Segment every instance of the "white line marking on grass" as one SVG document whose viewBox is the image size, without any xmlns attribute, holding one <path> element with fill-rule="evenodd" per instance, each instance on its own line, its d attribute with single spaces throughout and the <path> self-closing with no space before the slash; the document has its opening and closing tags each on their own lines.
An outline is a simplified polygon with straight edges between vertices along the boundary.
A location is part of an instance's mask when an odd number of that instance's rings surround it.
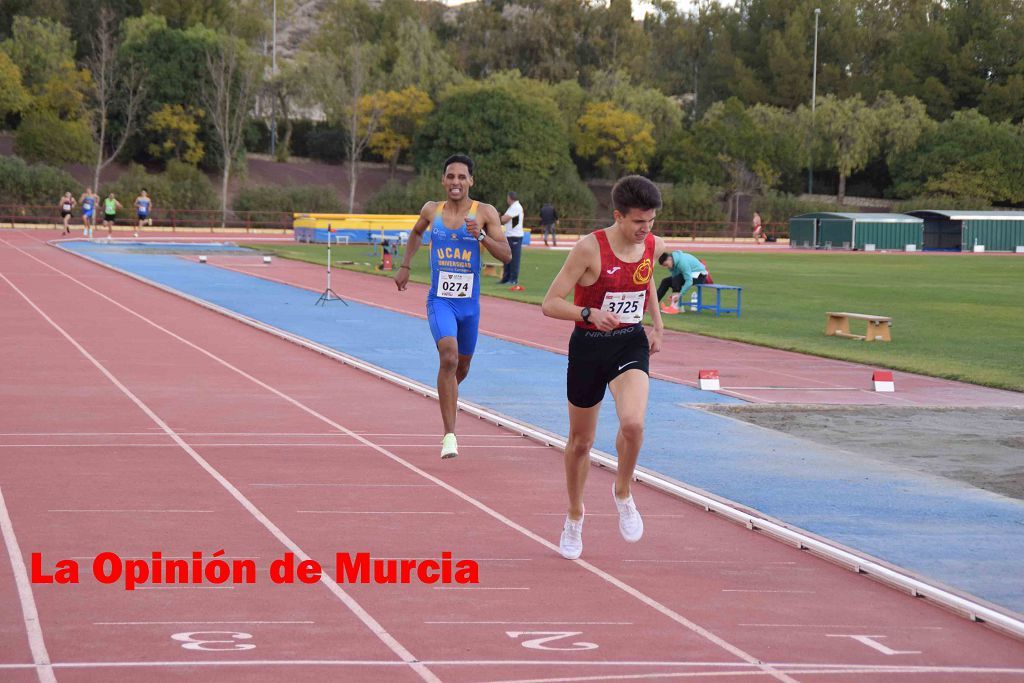
<svg viewBox="0 0 1024 683">
<path fill-rule="evenodd" d="M 43 311 L 7 277 L 0 272 L 0 277 L 102 374 L 170 437 L 201 467 L 212 477 L 241 505 L 280 542 L 303 561 L 311 559 L 309 555 L 279 528 L 229 481 L 176 433 L 171 427 L 119 380 L 66 331 Z M 340 599 L 383 643 L 425 681 L 440 683 L 438 678 L 400 643 L 357 602 L 332 579 L 328 576 L 321 576 L 321 583 Z M 91 290 L 86 284 L 78 283 Z"/>
<path fill-rule="evenodd" d="M 28 574 L 1 488 L 0 490 L 0 527 L 13 571 L 27 635 L 37 675 L 41 683 L 55 683 L 56 679 L 45 644 L 37 610 Z"/>
<path fill-rule="evenodd" d="M 324 423 L 363 442 L 386 457 L 439 486 L 500 522 L 541 545 L 553 553 L 559 552 L 557 546 L 457 488 L 407 461 L 385 448 L 366 439 L 294 398 L 275 388 L 207 350 L 173 332 L 59 269 L 19 249 L 26 255 L 129 313 L 249 380 Z M 578 566 L 588 571 L 666 617 L 740 659 L 756 666 L 778 680 L 788 683 L 797 683 L 791 677 L 762 663 L 754 656 L 673 610 L 607 572 L 581 559 L 572 561 Z M 260 515 L 275 536 L 286 541 L 291 548 L 294 544 L 230 483 L 204 460 L 156 416 L 151 416 L 199 463 L 255 515 Z M 402 659 L 416 666 L 411 654 L 373 621 L 377 628 L 401 650 Z M 323 582 L 347 602 L 351 601 L 361 612 L 366 613 L 335 583 L 327 584 L 327 576 Z M 302 560 L 310 558 L 295 545 L 295 554 Z M 85 350 L 73 342 L 86 355 Z M 426 673 L 434 678 L 429 669 Z"/>
</svg>

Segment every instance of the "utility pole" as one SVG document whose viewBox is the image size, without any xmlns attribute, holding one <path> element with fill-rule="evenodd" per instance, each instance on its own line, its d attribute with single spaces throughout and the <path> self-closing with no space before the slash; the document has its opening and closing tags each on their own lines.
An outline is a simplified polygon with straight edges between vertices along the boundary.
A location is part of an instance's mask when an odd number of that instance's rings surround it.
<svg viewBox="0 0 1024 683">
<path fill-rule="evenodd" d="M 276 31 L 277 23 L 276 0 L 272 0 L 273 7 L 272 12 L 272 84 L 271 94 L 272 100 L 271 107 L 272 113 L 271 117 L 270 138 L 270 153 L 272 157 L 276 156 L 276 103 L 277 99 L 276 86 Z"/>
<path fill-rule="evenodd" d="M 808 194 L 813 194 L 813 155 L 814 133 L 815 128 L 814 124 L 816 103 L 816 76 L 818 56 L 818 34 L 819 18 L 821 11 L 819 7 L 814 10 L 815 16 L 814 45 L 813 60 L 812 93 L 812 134 L 809 149 L 808 188 Z"/>
</svg>

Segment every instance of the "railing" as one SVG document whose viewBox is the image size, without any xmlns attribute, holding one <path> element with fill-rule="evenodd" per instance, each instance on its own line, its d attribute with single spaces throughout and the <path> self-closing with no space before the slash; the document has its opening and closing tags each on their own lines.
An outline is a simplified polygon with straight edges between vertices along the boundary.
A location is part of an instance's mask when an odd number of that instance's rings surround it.
<svg viewBox="0 0 1024 683">
<path fill-rule="evenodd" d="M 749 224 L 737 224 L 725 221 L 681 221 L 659 220 L 655 223 L 657 235 L 686 240 L 748 241 L 752 237 Z M 202 229 L 213 231 L 221 228 L 221 210 L 169 209 L 158 208 L 151 215 L 155 227 L 174 230 L 179 229 L 192 231 Z M 292 213 L 271 211 L 229 211 L 223 227 L 256 231 L 271 229 L 293 230 Z M 0 225 L 31 224 L 45 224 L 60 225 L 62 220 L 58 206 L 52 205 L 0 205 Z M 558 233 L 581 236 L 608 226 L 608 218 L 570 218 L 559 219 Z M 788 238 L 788 223 L 765 223 L 764 235 L 778 239 Z M 133 226 L 138 223 L 133 208 L 127 207 L 120 212 L 116 225 Z M 538 218 L 528 222 L 537 240 L 542 234 Z M 81 226 L 81 211 L 77 206 L 71 221 L 75 226 Z M 97 213 L 94 222 L 102 223 L 102 213 Z"/>
<path fill-rule="evenodd" d="M 212 232 L 222 227 L 221 210 L 157 209 L 151 213 L 154 227 L 186 230 L 207 229 Z M 262 211 L 229 211 L 223 224 L 224 228 L 258 231 L 271 229 L 292 230 L 292 214 L 288 212 Z M 58 206 L 28 205 L 0 205 L 0 225 L 13 227 L 17 224 L 48 224 L 59 225 L 63 223 Z M 133 207 L 128 207 L 120 211 L 114 225 L 137 226 L 137 219 Z M 77 206 L 72 216 L 72 225 L 82 226 L 81 209 Z M 102 211 L 94 213 L 94 224 L 100 224 L 103 219 Z"/>
<path fill-rule="evenodd" d="M 658 219 L 655 223 L 655 231 L 659 236 L 677 239 L 729 241 L 750 240 L 752 235 L 752 228 L 748 223 L 738 224 L 726 221 L 675 221 Z M 609 225 L 610 221 L 606 219 L 560 218 L 558 233 L 582 236 Z M 788 239 L 788 223 L 764 223 L 763 230 L 765 236 L 780 239 Z M 533 229 L 535 238 L 539 237 L 540 227 Z"/>
</svg>

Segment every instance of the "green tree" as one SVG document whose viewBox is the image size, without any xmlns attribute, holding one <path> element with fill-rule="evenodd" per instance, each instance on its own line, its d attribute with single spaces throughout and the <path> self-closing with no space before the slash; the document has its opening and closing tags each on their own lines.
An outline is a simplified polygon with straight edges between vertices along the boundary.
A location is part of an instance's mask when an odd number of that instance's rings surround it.
<svg viewBox="0 0 1024 683">
<path fill-rule="evenodd" d="M 616 177 L 620 171 L 637 172 L 645 170 L 655 151 L 656 144 L 653 135 L 653 126 L 636 114 L 624 110 L 612 103 L 607 101 L 589 104 L 579 122 L 580 133 L 576 141 L 576 153 L 582 157 L 592 159 L 598 167 L 609 171 Z"/>
<path fill-rule="evenodd" d="M 877 112 L 868 106 L 859 95 L 843 99 L 830 95 L 819 98 L 816 113 L 812 116 L 807 107 L 800 107 L 806 126 L 811 127 L 816 133 L 815 143 L 826 153 L 822 161 L 838 171 L 839 177 L 838 201 L 841 205 L 845 199 L 846 181 L 850 174 L 864 168 L 878 149 L 880 126 Z M 815 160 L 823 157 L 815 153 Z"/>
<path fill-rule="evenodd" d="M 22 86 L 21 71 L 5 52 L 0 51 L 0 120 L 9 113 L 18 113 L 27 108 L 31 100 L 28 91 Z"/>
<path fill-rule="evenodd" d="M 569 152 L 569 140 L 562 128 L 557 114 L 532 102 L 519 99 L 498 88 L 493 88 L 455 94 L 442 100 L 429 117 L 414 144 L 414 156 L 419 173 L 435 179 L 434 192 L 439 194 L 443 160 L 454 152 L 468 153 L 475 161 L 473 196 L 501 207 L 508 190 L 515 190 L 529 213 L 546 201 L 552 201 L 564 215 L 590 215 L 594 206 L 593 196 L 579 178 Z"/>
<path fill-rule="evenodd" d="M 88 121 L 80 119 L 74 120 L 61 119 L 54 112 L 36 109 L 25 114 L 16 132 L 14 148 L 16 153 L 27 160 L 53 164 L 66 163 L 84 163 L 90 161 L 95 150 Z"/>
<path fill-rule="evenodd" d="M 16 156 L 0 156 L 0 196 L 6 204 L 50 205 L 66 191 L 75 192 L 75 188 L 79 187 L 77 181 L 66 171 L 41 164 L 27 165 L 24 160 Z"/>
<path fill-rule="evenodd" d="M 891 194 L 897 197 L 915 197 L 929 192 L 956 196 L 985 197 L 988 201 L 1015 203 L 1024 201 L 1024 130 L 1007 122 L 994 123 L 975 109 L 956 113 L 932 130 L 923 134 L 914 148 L 895 157 L 890 167 L 893 180 Z"/>
<path fill-rule="evenodd" d="M 69 63 L 73 69 L 75 45 L 68 28 L 48 19 L 19 16 L 14 19 L 11 37 L 0 43 L 0 47 L 20 69 L 22 76 L 22 84 L 34 94 L 38 94 L 48 81 L 66 74 Z"/>
<path fill-rule="evenodd" d="M 450 84 L 460 82 L 463 77 L 451 64 L 447 52 L 443 50 L 434 33 L 426 26 L 412 17 L 405 17 L 399 26 L 397 40 L 402 49 L 398 53 L 390 74 L 390 81 L 394 89 L 399 90 L 413 86 L 424 90 L 432 96 L 436 96 L 442 88 Z"/>
</svg>

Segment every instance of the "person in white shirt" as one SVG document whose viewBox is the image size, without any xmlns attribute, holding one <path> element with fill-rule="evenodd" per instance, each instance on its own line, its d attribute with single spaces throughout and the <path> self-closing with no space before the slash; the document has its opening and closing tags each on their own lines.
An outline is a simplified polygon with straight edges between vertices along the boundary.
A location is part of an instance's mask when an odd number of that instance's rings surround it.
<svg viewBox="0 0 1024 683">
<path fill-rule="evenodd" d="M 517 198 L 516 192 L 509 191 L 507 197 L 509 207 L 501 218 L 507 239 L 512 251 L 511 261 L 504 266 L 503 276 L 498 284 L 511 284 L 515 289 L 519 287 L 518 281 L 522 243 L 524 234 L 523 224 L 524 220 L 524 210 Z"/>
</svg>

